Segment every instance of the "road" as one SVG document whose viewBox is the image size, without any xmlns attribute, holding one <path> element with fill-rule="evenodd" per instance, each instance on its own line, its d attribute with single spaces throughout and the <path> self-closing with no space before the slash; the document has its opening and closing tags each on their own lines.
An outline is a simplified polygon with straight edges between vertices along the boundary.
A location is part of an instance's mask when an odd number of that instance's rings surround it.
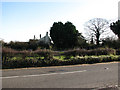
<svg viewBox="0 0 120 90">
<path fill-rule="evenodd" d="M 2 88 L 99 88 L 103 87 L 114 86 L 118 85 L 118 65 L 119 67 L 118 63 L 102 63 L 102 64 L 84 65 L 67 66 L 61 67 L 53 67 L 35 68 L 24 69 L 8 70 L 3 70 L 2 73 Z"/>
</svg>

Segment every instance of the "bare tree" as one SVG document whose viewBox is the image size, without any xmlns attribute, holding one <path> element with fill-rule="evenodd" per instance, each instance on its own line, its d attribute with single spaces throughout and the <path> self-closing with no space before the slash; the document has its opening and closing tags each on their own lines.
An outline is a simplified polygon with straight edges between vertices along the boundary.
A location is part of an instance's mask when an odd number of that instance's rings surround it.
<svg viewBox="0 0 120 90">
<path fill-rule="evenodd" d="M 100 43 L 100 36 L 104 33 L 108 31 L 107 29 L 109 26 L 109 22 L 105 19 L 99 18 L 96 18 L 92 19 L 85 23 L 85 28 L 88 32 L 91 37 L 93 38 L 94 36 L 94 40 L 98 46 Z"/>
</svg>

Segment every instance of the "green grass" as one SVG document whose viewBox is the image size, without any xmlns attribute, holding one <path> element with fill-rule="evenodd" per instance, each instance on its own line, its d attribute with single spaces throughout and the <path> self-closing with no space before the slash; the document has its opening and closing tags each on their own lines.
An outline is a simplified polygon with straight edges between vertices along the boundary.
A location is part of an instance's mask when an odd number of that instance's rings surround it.
<svg viewBox="0 0 120 90">
<path fill-rule="evenodd" d="M 36 56 L 38 57 L 27 57 L 24 59 L 44 59 L 44 57 L 40 57 Z"/>
<path fill-rule="evenodd" d="M 61 56 L 53 56 L 54 59 L 58 59 L 59 60 L 64 61 L 72 59 L 76 59 L 80 58 L 81 59 L 86 58 L 84 59 L 89 58 L 104 58 L 111 57 L 112 59 L 120 57 L 120 55 L 104 55 L 94 56 L 96 55 L 89 56 L 85 55 L 87 56 L 77 56 L 75 57 L 71 56 L 68 58 L 63 55 L 59 55 Z M 43 57 L 39 57 L 41 56 L 37 57 L 39 56 L 35 57 L 26 57 L 24 58 L 28 60 L 29 59 L 35 60 L 33 59 L 39 59 L 43 60 L 45 58 Z M 21 60 L 23 58 L 19 56 L 18 57 L 14 57 L 8 59 L 10 60 Z"/>
<path fill-rule="evenodd" d="M 102 58 L 109 57 L 116 58 L 120 57 L 120 55 L 101 55 L 97 56 L 93 55 L 91 56 L 81 56 L 71 57 L 74 58 Z"/>
<path fill-rule="evenodd" d="M 54 59 L 65 60 L 65 56 L 61 56 L 63 55 L 59 56 L 53 56 Z"/>
<path fill-rule="evenodd" d="M 19 60 L 23 58 L 21 57 L 11 57 L 13 58 L 9 58 L 9 60 Z"/>
<path fill-rule="evenodd" d="M 66 56 L 62 55 L 58 56 L 53 56 L 54 59 L 58 59 L 63 61 L 68 60 Z M 75 57 L 71 56 L 68 58 L 71 59 Z"/>
<path fill-rule="evenodd" d="M 24 59 L 20 56 L 17 56 L 13 57 L 9 58 L 11 57 L 7 57 L 9 61 L 10 60 L 20 60 Z M 43 59 L 45 58 L 43 57 L 25 57 L 26 60 L 30 60 L 31 58 L 31 60 L 38 59 L 36 60 L 40 59 L 42 60 Z"/>
<path fill-rule="evenodd" d="M 65 52 L 61 51 L 58 53 L 62 54 Z"/>
</svg>

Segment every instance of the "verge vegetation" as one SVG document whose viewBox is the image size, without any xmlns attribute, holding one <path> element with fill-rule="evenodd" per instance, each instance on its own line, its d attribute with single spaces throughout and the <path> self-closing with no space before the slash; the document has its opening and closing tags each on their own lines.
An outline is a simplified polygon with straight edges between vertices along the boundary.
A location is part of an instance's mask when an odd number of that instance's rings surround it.
<svg viewBox="0 0 120 90">
<path fill-rule="evenodd" d="M 105 48 L 92 49 L 94 50 L 77 49 L 71 50 L 59 52 L 57 51 L 53 51 L 45 49 L 38 49 L 34 51 L 27 51 L 29 50 L 20 51 L 14 50 L 10 48 L 3 48 L 2 51 L 2 68 L 4 69 L 15 68 L 19 68 L 34 67 L 51 66 L 69 65 L 82 64 L 89 64 L 105 62 L 119 61 L 120 59 L 120 53 L 117 53 L 119 55 L 116 55 L 116 50 L 115 49 L 107 48 L 103 49 Z"/>
</svg>

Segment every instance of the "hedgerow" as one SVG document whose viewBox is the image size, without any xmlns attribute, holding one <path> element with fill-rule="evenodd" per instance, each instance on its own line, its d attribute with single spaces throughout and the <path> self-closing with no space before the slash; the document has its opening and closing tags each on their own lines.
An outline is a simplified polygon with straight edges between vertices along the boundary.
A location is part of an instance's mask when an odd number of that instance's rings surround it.
<svg viewBox="0 0 120 90">
<path fill-rule="evenodd" d="M 108 56 L 104 57 L 106 56 L 97 56 L 91 57 L 93 56 L 81 57 L 77 57 L 62 61 L 58 59 L 54 59 L 54 58 L 50 60 L 44 60 L 32 59 L 28 59 L 22 60 L 23 59 L 10 60 L 5 61 L 7 62 L 2 62 L 3 66 L 3 68 L 19 68 L 34 67 L 49 66 L 53 66 L 68 65 L 83 64 L 91 64 L 95 63 L 108 62 L 116 61 L 120 61 L 120 56 L 118 56 L 114 55 L 116 56 L 112 55 L 114 56 L 109 55 Z"/>
<path fill-rule="evenodd" d="M 112 54 L 115 55 L 116 54 L 116 50 L 111 48 L 97 48 L 99 49 L 94 49 L 90 50 L 82 49 L 70 50 L 66 51 L 60 55 L 65 55 L 66 57 L 75 56 L 80 55 L 78 56 L 82 56 L 89 55 L 87 56 L 96 55 L 108 55 Z"/>
<path fill-rule="evenodd" d="M 120 55 L 113 55 L 116 53 L 114 49 L 100 49 L 88 50 L 88 51 L 84 49 L 74 50 L 65 51 L 61 53 L 52 51 L 50 50 L 45 49 L 43 50 L 39 49 L 35 51 L 30 51 L 26 50 L 22 51 L 18 51 L 8 48 L 3 48 L 2 53 L 2 68 L 19 68 L 34 67 L 51 66 L 69 65 L 82 64 L 89 64 L 105 62 L 118 61 L 120 60 Z M 52 56 L 56 55 L 60 56 L 63 55 L 62 57 L 64 56 L 65 57 L 64 60 L 60 60 L 59 58 L 55 58 Z"/>
</svg>

